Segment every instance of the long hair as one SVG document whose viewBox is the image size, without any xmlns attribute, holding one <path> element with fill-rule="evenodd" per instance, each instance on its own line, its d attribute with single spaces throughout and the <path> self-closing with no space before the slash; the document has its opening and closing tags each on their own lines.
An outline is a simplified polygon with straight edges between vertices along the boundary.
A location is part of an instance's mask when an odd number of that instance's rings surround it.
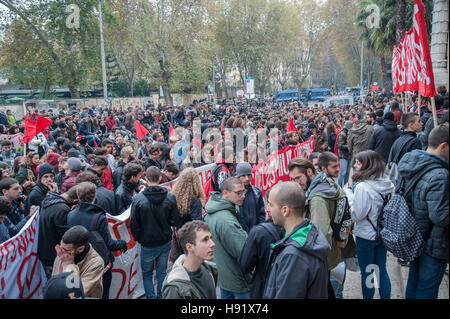
<svg viewBox="0 0 450 319">
<path fill-rule="evenodd" d="M 187 168 L 183 170 L 175 183 L 173 190 L 173 193 L 176 199 L 177 205 L 181 216 L 190 214 L 191 202 L 194 197 L 200 198 L 203 207 L 205 203 L 205 195 L 198 174 L 194 168 Z"/>
<path fill-rule="evenodd" d="M 386 164 L 384 158 L 376 152 L 372 150 L 363 151 L 358 153 L 355 158 L 355 162 L 357 160 L 362 164 L 361 169 L 353 174 L 352 178 L 353 182 L 361 182 L 367 180 L 374 180 L 379 178 L 383 176 L 385 172 L 385 168 Z"/>
</svg>

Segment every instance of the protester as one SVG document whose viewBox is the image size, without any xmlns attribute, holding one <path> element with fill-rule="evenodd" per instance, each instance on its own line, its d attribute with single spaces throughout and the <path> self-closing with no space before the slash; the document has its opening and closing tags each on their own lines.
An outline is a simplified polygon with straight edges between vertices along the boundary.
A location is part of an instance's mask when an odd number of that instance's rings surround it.
<svg viewBox="0 0 450 319">
<path fill-rule="evenodd" d="M 352 155 L 352 167 L 353 165 L 355 156 L 360 152 L 364 151 L 369 149 L 369 143 L 374 130 L 373 126 L 372 126 L 360 120 L 356 121 L 351 129 L 349 129 L 347 137 L 347 143 L 349 151 Z"/>
<path fill-rule="evenodd" d="M 126 146 L 122 148 L 122 150 L 117 154 L 120 154 L 120 159 L 118 163 L 116 168 L 113 173 L 112 176 L 114 191 L 116 191 L 121 183 L 122 181 L 122 175 L 125 165 L 132 161 L 136 159 L 136 155 L 132 147 L 130 146 Z"/>
<path fill-rule="evenodd" d="M 133 162 L 126 164 L 123 170 L 122 181 L 119 186 L 115 192 L 116 209 L 118 214 L 122 213 L 131 205 L 134 195 L 140 191 L 139 181 L 145 174 L 144 166 L 137 163 Z"/>
<path fill-rule="evenodd" d="M 387 163 L 391 148 L 395 141 L 400 135 L 400 131 L 394 121 L 394 116 L 390 111 L 384 115 L 384 120 L 382 126 L 373 133 L 370 139 L 369 144 L 369 149 L 373 150 L 380 154 Z"/>
<path fill-rule="evenodd" d="M 268 200 L 272 216 L 275 224 L 283 227 L 287 235 L 273 246 L 269 261 L 268 278 L 265 286 L 263 298 L 268 299 L 328 299 L 328 277 L 327 260 L 330 248 L 326 238 L 316 225 L 309 220 L 305 218 L 305 195 L 301 187 L 296 182 L 285 182 L 278 184 L 271 189 Z"/>
<path fill-rule="evenodd" d="M 339 133 L 337 137 L 337 154 L 339 159 L 340 171 L 338 178 L 338 182 L 339 186 L 343 188 L 347 184 L 349 177 L 351 165 L 352 154 L 349 150 L 348 145 L 348 131 L 353 127 L 353 122 L 349 121 L 346 121 L 343 128 Z"/>
<path fill-rule="evenodd" d="M 205 221 L 209 226 L 216 245 L 214 260 L 218 268 L 219 278 L 218 283 L 221 299 L 250 299 L 250 288 L 251 274 L 244 275 L 241 271 L 237 261 L 247 238 L 247 234 L 240 225 L 239 216 L 239 212 L 236 206 L 242 205 L 245 197 L 245 187 L 238 177 L 229 177 L 222 182 L 221 187 L 221 192 L 211 192 L 211 196 L 205 207 L 206 214 Z"/>
<path fill-rule="evenodd" d="M 406 294 L 406 299 L 436 299 L 438 295 L 438 289 L 443 277 L 446 266 L 449 260 L 449 241 L 448 237 L 449 221 L 449 163 L 449 128 L 445 125 L 439 125 L 429 133 L 426 151 L 415 150 L 404 155 L 398 166 L 399 172 L 406 185 L 418 174 L 427 170 L 425 174 L 417 183 L 405 198 L 416 221 L 425 244 L 423 253 L 410 264 Z"/>
<path fill-rule="evenodd" d="M 130 229 L 134 239 L 141 244 L 141 264 L 145 293 L 148 299 L 162 299 L 161 291 L 163 282 L 166 275 L 168 257 L 171 246 L 172 233 L 171 226 L 180 227 L 180 220 L 175 196 L 159 186 L 160 178 L 160 172 L 159 168 L 155 166 L 151 166 L 146 171 L 149 186 L 133 198 L 131 206 Z M 153 281 L 153 271 L 156 263 L 156 268 L 157 288 L 155 293 Z"/>
<path fill-rule="evenodd" d="M 391 293 L 391 285 L 386 266 L 387 251 L 384 245 L 377 240 L 377 233 L 378 217 L 385 200 L 394 194 L 395 188 L 393 184 L 385 174 L 385 161 L 377 152 L 370 150 L 358 153 L 355 158 L 355 165 L 356 171 L 352 177 L 353 183 L 356 185 L 354 189 L 354 195 L 351 208 L 352 218 L 355 222 L 354 229 L 354 234 L 356 237 L 356 250 L 359 264 L 361 271 L 361 282 L 363 299 L 373 299 L 375 288 L 367 285 L 368 276 L 372 275 L 374 270 L 370 265 L 376 265 L 379 290 L 381 299 L 390 299 Z"/>
<path fill-rule="evenodd" d="M 10 221 L 8 217 L 13 211 L 13 207 L 11 203 L 6 197 L 0 196 L 0 244 L 6 241 L 17 234 L 23 227 L 27 223 L 30 218 L 37 210 L 30 210 L 29 216 L 25 217 L 22 221 L 15 225 Z"/>
<path fill-rule="evenodd" d="M 98 298 L 102 298 L 103 291 L 102 278 L 104 265 L 102 258 L 89 243 L 90 232 L 85 227 L 78 225 L 70 228 L 65 232 L 61 240 L 60 244 L 55 246 L 57 256 L 53 266 L 52 277 L 62 273 L 68 272 L 80 278 L 81 279 L 85 297 Z"/>
<path fill-rule="evenodd" d="M 216 286 L 218 274 L 217 268 L 215 264 L 210 262 L 213 258 L 215 244 L 214 243 L 208 225 L 202 221 L 195 220 L 187 223 L 179 230 L 178 234 L 180 244 L 185 254 L 181 255 L 175 262 L 171 270 L 168 274 L 163 284 L 162 293 L 164 299 L 216 299 Z"/>
<path fill-rule="evenodd" d="M 56 183 L 54 183 L 54 179 L 55 173 L 53 167 L 49 164 L 44 164 L 39 167 L 39 178 L 36 184 L 31 191 L 25 202 L 25 213 L 29 212 L 30 208 L 33 206 L 40 206 L 48 191 L 58 192 L 58 189 Z"/>
</svg>

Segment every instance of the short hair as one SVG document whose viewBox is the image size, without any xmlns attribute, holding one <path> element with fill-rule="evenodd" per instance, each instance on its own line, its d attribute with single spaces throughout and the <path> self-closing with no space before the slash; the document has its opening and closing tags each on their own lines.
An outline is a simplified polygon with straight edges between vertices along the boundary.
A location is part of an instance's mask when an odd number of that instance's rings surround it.
<svg viewBox="0 0 450 319">
<path fill-rule="evenodd" d="M 0 196 L 0 216 L 7 216 L 11 214 L 13 210 L 13 207 L 11 203 L 6 197 L 2 196 Z"/>
<path fill-rule="evenodd" d="M 338 161 L 338 157 L 334 154 L 330 152 L 325 152 L 321 153 L 318 159 L 318 165 L 321 170 L 324 167 L 328 167 L 329 163 L 332 162 L 336 162 Z"/>
<path fill-rule="evenodd" d="M 307 158 L 303 158 L 299 157 L 301 158 L 295 158 L 290 161 L 288 165 L 288 168 L 289 172 L 294 171 L 292 170 L 297 169 L 302 173 L 306 175 L 307 173 L 307 169 L 310 168 L 314 173 L 315 169 L 315 168 L 312 162 L 312 161 L 305 159 Z"/>
<path fill-rule="evenodd" d="M 76 178 L 76 184 L 79 184 L 83 182 L 90 182 L 94 184 L 95 185 L 99 185 L 100 181 L 101 181 L 99 177 L 96 175 L 88 171 L 87 171 L 80 173 Z"/>
<path fill-rule="evenodd" d="M 403 129 L 407 129 L 409 125 L 410 124 L 415 122 L 417 116 L 419 116 L 419 114 L 414 112 L 409 112 L 402 114 L 401 121 L 401 122 Z"/>
<path fill-rule="evenodd" d="M 177 165 L 173 162 L 169 160 L 167 160 L 165 165 L 164 170 L 165 170 L 175 175 L 177 175 L 179 173 L 179 169 Z"/>
<path fill-rule="evenodd" d="M 78 184 L 77 190 L 77 194 L 80 201 L 88 203 L 92 203 L 94 201 L 96 194 L 96 185 L 90 182 L 81 182 L 83 183 Z"/>
<path fill-rule="evenodd" d="M 13 143 L 9 140 L 3 140 L 2 142 L 1 140 L 1 144 L 2 148 L 4 146 L 11 146 L 12 144 Z"/>
<path fill-rule="evenodd" d="M 102 156 L 97 156 L 94 158 L 94 162 L 93 165 L 95 166 L 99 166 L 99 167 L 103 166 L 107 166 L 108 165 L 108 161 L 106 157 Z"/>
<path fill-rule="evenodd" d="M 185 223 L 178 232 L 178 237 L 179 243 L 185 254 L 187 254 L 186 244 L 189 243 L 195 245 L 196 241 L 196 232 L 200 230 L 208 231 L 209 233 L 210 229 L 208 225 L 208 224 L 202 221 L 198 220 L 195 220 Z"/>
<path fill-rule="evenodd" d="M 369 117 L 374 119 L 375 121 L 377 116 L 375 112 L 369 112 Z"/>
<path fill-rule="evenodd" d="M 378 118 L 382 118 L 384 115 L 384 110 L 382 109 L 377 109 L 375 112 L 375 113 Z"/>
<path fill-rule="evenodd" d="M 227 178 L 221 183 L 220 187 L 221 191 L 225 190 L 229 191 L 233 191 L 234 185 L 241 184 L 241 185 L 243 184 L 241 180 L 237 177 L 232 176 Z"/>
<path fill-rule="evenodd" d="M 271 189 L 271 193 L 276 192 L 277 202 L 276 204 L 280 207 L 286 206 L 290 208 L 295 216 L 300 217 L 304 217 L 306 199 L 304 191 L 298 183 L 291 181 L 281 182 L 277 184 Z"/>
<path fill-rule="evenodd" d="M 156 145 L 151 145 L 147 147 L 147 153 L 152 154 L 152 153 L 158 151 L 159 153 L 160 147 Z"/>
<path fill-rule="evenodd" d="M 67 194 L 70 199 L 73 200 L 78 199 L 77 189 L 77 185 L 73 185 L 75 186 L 72 186 L 69 190 L 64 193 Z"/>
<path fill-rule="evenodd" d="M 94 155 L 98 156 L 102 156 L 106 154 L 107 153 L 106 149 L 102 148 L 98 148 L 94 150 Z"/>
<path fill-rule="evenodd" d="M 14 178 L 8 177 L 9 178 L 2 179 L 0 182 L 0 195 L 1 195 L 3 190 L 5 189 L 8 190 L 10 189 L 12 185 L 20 183 Z"/>
<path fill-rule="evenodd" d="M 87 244 L 90 238 L 90 233 L 85 227 L 80 225 L 77 225 L 70 228 L 66 231 L 62 237 L 62 241 L 66 244 L 70 244 L 74 246 L 74 248 L 78 248 Z"/>
<path fill-rule="evenodd" d="M 160 177 L 160 169 L 156 166 L 150 166 L 146 171 L 146 175 L 149 181 L 152 183 L 158 182 Z"/>
<path fill-rule="evenodd" d="M 313 152 L 313 154 L 312 152 L 308 159 L 309 161 L 313 162 L 313 160 L 320 157 L 321 153 L 317 152 Z"/>
<path fill-rule="evenodd" d="M 140 165 L 136 163 L 129 163 L 124 166 L 122 175 L 124 180 L 127 181 L 129 181 L 133 176 L 137 176 L 143 169 L 142 165 Z"/>
<path fill-rule="evenodd" d="M 128 154 L 133 153 L 134 151 L 132 147 L 130 146 L 125 146 L 125 148 L 124 146 L 120 152 L 120 157 L 123 158 Z"/>
<path fill-rule="evenodd" d="M 104 139 L 101 144 L 101 147 L 103 147 L 110 144 L 113 144 L 112 140 L 108 139 Z"/>
<path fill-rule="evenodd" d="M 445 143 L 449 144 L 449 127 L 446 125 L 442 124 L 438 126 L 434 128 L 433 128 L 428 137 L 428 146 L 433 149 L 437 149 L 438 148 L 440 144 Z"/>
</svg>

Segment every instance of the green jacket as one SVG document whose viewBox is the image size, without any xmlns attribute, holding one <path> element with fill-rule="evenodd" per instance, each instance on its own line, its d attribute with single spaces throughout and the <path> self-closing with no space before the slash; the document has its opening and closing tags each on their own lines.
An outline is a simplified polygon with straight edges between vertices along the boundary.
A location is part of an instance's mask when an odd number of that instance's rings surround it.
<svg viewBox="0 0 450 319">
<path fill-rule="evenodd" d="M 15 125 L 16 125 L 16 119 L 14 115 L 12 114 L 8 114 L 10 115 L 6 115 L 8 122 L 10 126 Z"/>
<path fill-rule="evenodd" d="M 224 199 L 220 192 L 210 192 L 211 196 L 205 207 L 206 214 L 205 221 L 209 225 L 213 240 L 215 244 L 214 259 L 218 269 L 218 286 L 233 293 L 245 293 L 250 292 L 251 286 L 252 273 L 245 275 L 241 272 L 238 262 L 238 259 L 242 250 L 248 235 L 243 229 L 239 221 L 239 207 Z"/>
<path fill-rule="evenodd" d="M 325 236 L 328 242 L 331 247 L 331 251 L 328 257 L 328 269 L 330 270 L 337 266 L 341 260 L 342 257 L 341 252 L 341 248 L 336 247 L 332 240 L 333 236 L 333 231 L 331 227 L 331 221 L 333 217 L 335 209 L 336 201 L 338 199 L 346 196 L 345 191 L 335 183 L 335 181 L 331 178 L 326 177 L 324 173 L 319 173 L 313 180 L 305 195 L 307 198 L 306 203 L 310 216 L 306 216 L 315 224 L 316 224 Z"/>
<path fill-rule="evenodd" d="M 173 265 L 172 269 L 167 275 L 163 283 L 162 292 L 163 299 L 202 299 L 199 291 L 191 281 L 189 276 L 183 265 L 186 256 L 183 254 L 177 259 Z M 216 265 L 213 263 L 208 261 L 204 261 L 203 265 L 208 271 L 211 275 L 211 279 L 214 283 L 216 287 L 218 274 Z"/>
<path fill-rule="evenodd" d="M 351 152 L 353 157 L 352 160 L 352 164 L 353 166 L 355 156 L 360 152 L 364 151 L 369 149 L 369 145 L 370 139 L 374 131 L 373 126 L 366 123 L 362 123 L 348 130 L 347 140 L 347 144 L 350 154 Z"/>
</svg>

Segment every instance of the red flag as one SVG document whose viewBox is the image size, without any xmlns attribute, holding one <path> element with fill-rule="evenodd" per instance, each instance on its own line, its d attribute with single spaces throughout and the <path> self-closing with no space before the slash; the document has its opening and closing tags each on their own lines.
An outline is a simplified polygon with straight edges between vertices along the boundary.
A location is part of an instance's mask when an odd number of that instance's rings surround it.
<svg viewBox="0 0 450 319">
<path fill-rule="evenodd" d="M 224 119 L 226 118 L 223 118 L 222 121 L 221 126 L 221 130 L 224 130 L 225 128 L 224 123 Z"/>
<path fill-rule="evenodd" d="M 289 115 L 289 122 L 288 124 L 286 133 L 292 132 L 296 132 L 298 133 L 297 129 L 293 121 Z"/>
<path fill-rule="evenodd" d="M 160 124 L 160 122 L 157 116 L 154 116 L 154 117 L 158 124 Z"/>
<path fill-rule="evenodd" d="M 36 115 L 36 120 L 29 119 L 28 114 L 25 117 L 25 130 L 24 143 L 27 143 L 31 141 L 35 136 L 41 132 L 52 123 L 52 120 L 47 118 Z"/>
<path fill-rule="evenodd" d="M 428 40 L 424 10 L 424 6 L 422 0 L 414 0 L 413 27 L 406 33 L 398 47 L 394 47 L 393 54 L 392 65 L 393 89 L 394 93 L 409 91 L 415 91 L 419 90 L 422 96 L 433 97 L 436 93 L 429 45 Z"/>
<path fill-rule="evenodd" d="M 94 136 L 93 140 L 95 147 L 96 150 L 98 147 L 98 145 Z"/>
<path fill-rule="evenodd" d="M 141 139 L 149 133 L 149 131 L 143 126 L 142 126 L 138 120 L 135 120 L 136 133 L 138 137 L 139 143 Z"/>
<path fill-rule="evenodd" d="M 173 137 L 177 139 L 178 139 L 178 136 L 175 131 L 171 123 L 169 121 L 169 140 Z"/>
</svg>

